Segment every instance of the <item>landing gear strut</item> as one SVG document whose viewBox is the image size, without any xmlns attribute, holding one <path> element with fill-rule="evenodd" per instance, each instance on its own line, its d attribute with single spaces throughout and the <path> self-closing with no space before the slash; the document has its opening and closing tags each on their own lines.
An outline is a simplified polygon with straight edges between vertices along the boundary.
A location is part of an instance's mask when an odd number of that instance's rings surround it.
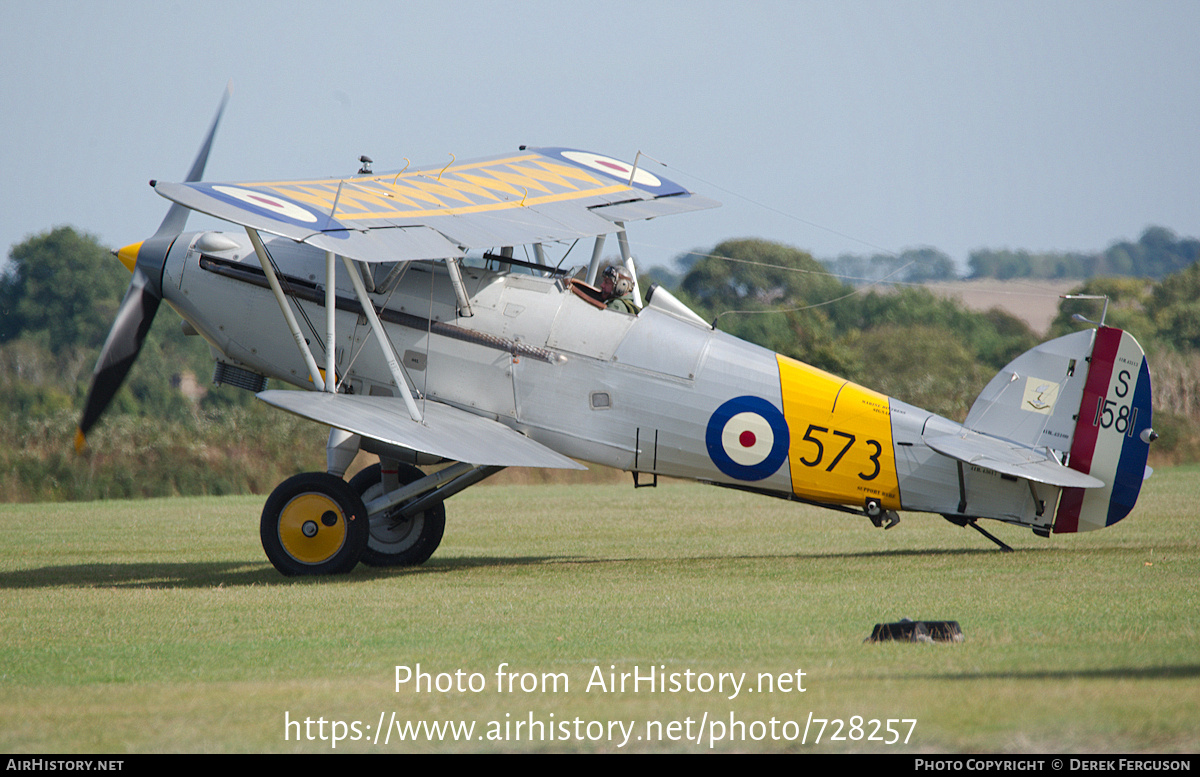
<svg viewBox="0 0 1200 777">
<path fill-rule="evenodd" d="M 402 516 L 398 510 L 388 510 L 372 516 L 369 521 L 369 538 L 361 559 L 363 563 L 377 567 L 419 565 L 428 559 L 440 544 L 445 528 L 445 501 L 439 501 L 414 515 Z M 377 463 L 361 471 L 350 481 L 349 486 L 365 503 L 384 494 L 382 467 Z M 425 473 L 415 467 L 396 462 L 398 485 L 407 485 L 425 477 Z"/>
</svg>

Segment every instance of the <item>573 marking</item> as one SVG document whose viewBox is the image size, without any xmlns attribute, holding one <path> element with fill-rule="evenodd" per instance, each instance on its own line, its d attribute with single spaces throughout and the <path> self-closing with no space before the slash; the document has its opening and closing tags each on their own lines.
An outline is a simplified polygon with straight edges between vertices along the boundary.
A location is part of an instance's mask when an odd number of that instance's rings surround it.
<svg viewBox="0 0 1200 777">
<path fill-rule="evenodd" d="M 857 440 L 856 436 L 850 433 L 810 424 L 802 439 L 816 446 L 815 457 L 811 460 L 802 457 L 799 462 L 809 467 L 815 467 L 821 464 L 826 452 L 824 443 L 815 433 L 822 435 L 830 435 L 840 439 L 833 441 L 830 450 L 835 450 L 842 440 L 846 441 L 824 470 L 831 473 Z M 873 468 L 868 472 L 858 472 L 858 477 L 865 481 L 874 480 L 882 470 L 879 458 L 882 452 L 882 445 L 877 440 L 867 439 L 863 443 L 874 448 L 874 452 L 867 458 L 873 463 Z"/>
</svg>

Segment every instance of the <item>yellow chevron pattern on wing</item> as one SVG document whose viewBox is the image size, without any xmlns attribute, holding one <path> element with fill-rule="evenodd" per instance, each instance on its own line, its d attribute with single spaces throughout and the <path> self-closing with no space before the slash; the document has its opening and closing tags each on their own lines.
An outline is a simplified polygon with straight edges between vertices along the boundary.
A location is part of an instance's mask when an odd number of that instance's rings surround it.
<svg viewBox="0 0 1200 777">
<path fill-rule="evenodd" d="M 394 210 L 383 212 L 356 214 L 344 214 L 339 207 L 337 218 L 344 221 L 352 221 L 358 219 L 389 218 L 417 219 L 514 209 L 522 206 L 521 200 L 514 200 L 457 207 L 402 211 Z M 567 201 L 629 190 L 625 186 L 618 184 L 605 188 L 581 191 L 571 191 L 526 198 L 524 205 L 531 207 L 546 203 Z"/>
<path fill-rule="evenodd" d="M 492 178 L 479 175 L 462 173 L 458 175 L 465 180 L 470 182 L 479 187 L 491 192 L 500 192 L 511 197 L 519 197 L 523 196 L 522 190 Z"/>
<path fill-rule="evenodd" d="M 340 220 L 358 220 L 430 217 L 496 210 L 526 205 L 575 199 L 618 192 L 629 187 L 622 184 L 604 182 L 581 168 L 556 162 L 538 154 L 528 154 L 501 159 L 452 165 L 436 172 L 429 169 L 394 175 L 385 174 L 352 178 L 246 183 L 307 205 L 320 212 L 330 214 L 336 198 L 337 211 L 334 217 Z"/>
<path fill-rule="evenodd" d="M 532 176 L 526 175 L 524 170 L 506 170 L 494 169 L 485 172 L 498 180 L 529 191 L 539 191 L 545 193 L 550 193 L 551 189 L 541 181 Z"/>
<path fill-rule="evenodd" d="M 487 200 L 494 201 L 502 199 L 500 195 L 495 191 L 479 184 L 472 176 L 461 174 L 452 175 L 446 174 L 439 183 L 435 177 L 429 177 L 425 183 L 428 190 L 428 184 L 445 187 L 456 192 L 455 196 L 463 197 L 465 199 L 474 198 L 473 201 L 478 202 Z"/>
<path fill-rule="evenodd" d="M 386 197 L 382 191 L 378 193 L 357 190 L 358 182 L 348 181 L 343 185 L 341 197 L 337 197 L 338 180 L 315 183 L 276 185 L 259 185 L 260 188 L 309 206 L 314 210 L 329 216 L 336 200 L 338 204 L 338 217 L 342 216 L 348 210 L 360 213 L 374 212 L 382 210 L 394 210 L 398 207 L 416 208 L 422 205 L 416 200 L 397 196 Z"/>
<path fill-rule="evenodd" d="M 542 171 L 532 171 L 530 174 L 550 180 L 557 181 L 563 179 L 576 180 L 585 185 L 592 186 L 600 185 L 599 180 L 581 168 L 570 165 L 557 163 L 545 158 L 532 160 Z M 560 185 L 567 187 L 567 183 L 563 181 Z"/>
<path fill-rule="evenodd" d="M 465 204 L 478 204 L 484 199 L 495 201 L 500 199 L 497 195 L 472 182 L 466 182 L 457 180 L 448 176 L 443 176 L 441 182 L 434 177 L 421 177 L 410 179 L 404 182 L 408 186 L 414 187 L 429 195 L 437 198 L 441 201 L 451 200 Z"/>
</svg>

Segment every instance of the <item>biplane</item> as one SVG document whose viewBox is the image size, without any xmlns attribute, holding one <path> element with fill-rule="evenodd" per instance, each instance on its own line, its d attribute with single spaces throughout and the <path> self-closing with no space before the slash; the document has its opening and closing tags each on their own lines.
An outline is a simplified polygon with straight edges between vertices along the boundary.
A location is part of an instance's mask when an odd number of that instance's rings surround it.
<svg viewBox="0 0 1200 777">
<path fill-rule="evenodd" d="M 291 476 L 268 496 L 260 522 L 261 543 L 273 565 L 285 575 L 346 573 L 359 562 L 380 566 L 420 564 L 434 552 L 443 537 L 446 499 L 506 467 L 581 468 L 580 460 L 631 472 L 635 486 L 655 486 L 659 476 L 691 479 L 859 514 L 882 528 L 897 524 L 899 511 L 933 512 L 1003 543 L 977 525 L 984 517 L 1028 528 L 1041 536 L 1102 528 L 1125 518 L 1137 501 L 1153 437 L 1149 370 L 1142 349 L 1130 334 L 1101 324 L 1037 346 L 1013 361 L 988 384 L 960 424 L 720 332 L 660 286 L 646 290 L 643 307 L 632 312 L 608 309 L 595 286 L 607 240 L 614 237 L 622 265 L 634 272 L 626 224 L 712 208 L 717 204 L 633 163 L 570 148 L 528 148 L 477 160 L 376 173 L 365 156 L 358 174 L 338 178 L 216 183 L 201 181 L 224 101 L 184 182 L 150 182 L 172 205 L 154 236 L 116 252 L 134 276 L 100 356 L 77 434 L 78 446 L 122 384 L 162 300 L 181 315 L 186 332 L 207 340 L 215 360 L 214 382 L 250 390 L 268 404 L 328 427 L 327 470 Z M 591 246 L 590 260 L 574 268 L 548 262 L 546 248 L 578 241 Z M 192 210 L 230 222 L 241 230 L 184 232 Z M 348 465 L 361 450 L 379 461 L 346 481 Z M 269 378 L 301 390 L 268 389 Z"/>
</svg>

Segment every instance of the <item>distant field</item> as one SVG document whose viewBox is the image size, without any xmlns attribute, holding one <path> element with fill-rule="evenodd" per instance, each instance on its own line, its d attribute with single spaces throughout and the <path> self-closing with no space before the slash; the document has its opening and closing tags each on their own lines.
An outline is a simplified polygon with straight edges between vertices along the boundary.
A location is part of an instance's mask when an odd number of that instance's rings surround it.
<svg viewBox="0 0 1200 777">
<path fill-rule="evenodd" d="M 957 299 L 970 310 L 984 311 L 997 307 L 1027 322 L 1035 332 L 1044 335 L 1058 312 L 1059 296 L 1081 285 L 1083 281 L 1078 279 L 1065 281 L 1035 280 L 1012 280 L 981 279 L 969 281 L 960 281 L 925 284 L 927 288 L 938 296 Z"/>
<path fill-rule="evenodd" d="M 1200 752 L 1200 541 L 1196 529 L 1200 467 L 1156 472 L 1133 516 L 1109 530 L 1046 540 L 998 523 L 988 527 L 1019 550 L 1003 555 L 979 535 L 928 515 L 908 515 L 891 531 L 874 530 L 866 520 L 717 488 L 683 484 L 638 490 L 616 485 L 501 486 L 471 490 L 449 501 L 446 539 L 424 567 L 394 572 L 361 568 L 342 579 L 296 580 L 280 578 L 263 557 L 256 534 L 260 497 L 195 498 L 82 504 L 0 505 L 0 750 L 8 752 L 330 752 L 338 732 L 337 751 L 537 751 Z M 966 637 L 962 644 L 863 644 L 874 623 L 904 618 L 959 620 Z M 470 739 L 398 741 L 396 723 L 471 722 Z M 620 674 L 655 669 L 694 689 L 608 688 Z M 419 665 L 442 690 L 396 689 L 396 666 Z M 724 673 L 748 678 L 740 691 L 699 687 Z M 496 679 L 503 664 L 515 675 L 511 691 Z M 373 743 L 381 721 L 392 737 Z"/>
</svg>

